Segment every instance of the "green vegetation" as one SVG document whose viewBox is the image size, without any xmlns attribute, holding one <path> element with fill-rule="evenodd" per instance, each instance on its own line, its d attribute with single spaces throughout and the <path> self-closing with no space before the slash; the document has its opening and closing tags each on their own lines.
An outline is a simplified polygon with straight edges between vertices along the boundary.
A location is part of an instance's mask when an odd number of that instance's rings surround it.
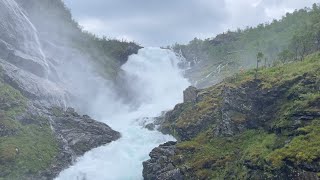
<svg viewBox="0 0 320 180">
<path fill-rule="evenodd" d="M 26 112 L 27 104 L 27 100 L 16 90 L 2 81 L 1 74 L 0 77 L 0 179 L 20 179 L 29 174 L 35 174 L 49 167 L 54 160 L 58 152 L 58 146 L 52 131 L 48 120 L 36 115 L 31 115 Z"/>
<path fill-rule="evenodd" d="M 320 5 L 314 4 L 312 8 L 307 8 L 296 11 L 292 13 L 288 13 L 280 20 L 275 20 L 270 23 L 261 24 L 254 28 L 250 26 L 243 30 L 229 31 L 218 35 L 214 38 L 210 38 L 203 40 L 195 38 L 186 45 L 175 44 L 172 48 L 177 52 L 181 51 L 187 60 L 191 61 L 195 60 L 200 61 L 201 70 L 193 72 L 192 76 L 197 80 L 204 78 L 209 82 L 216 82 L 218 78 L 221 82 L 225 78 L 245 69 L 250 69 L 255 67 L 256 61 L 266 67 L 287 63 L 291 60 L 302 60 L 307 55 L 320 49 Z M 259 52 L 265 56 L 260 59 L 256 59 Z M 207 83 L 205 86 L 211 85 Z"/>
<path fill-rule="evenodd" d="M 275 142 L 278 141 L 276 134 L 267 134 L 266 132 L 258 130 L 250 130 L 230 138 L 221 138 L 223 137 L 214 138 L 209 134 L 201 134 L 192 141 L 183 142 L 178 145 L 178 154 L 182 153 L 183 155 L 176 159 L 176 163 L 189 167 L 195 174 L 198 179 L 210 179 L 212 178 L 219 179 L 229 178 L 228 179 L 236 178 L 241 179 L 246 179 L 248 169 L 243 164 L 243 162 L 251 163 L 259 165 L 263 165 L 265 157 L 275 148 Z"/>
<path fill-rule="evenodd" d="M 268 159 L 271 160 L 272 164 L 276 167 L 280 167 L 284 165 L 285 160 L 290 161 L 296 165 L 300 165 L 303 163 L 311 163 L 318 160 L 320 156 L 320 119 L 315 119 L 312 124 L 301 128 L 297 130 L 300 135 L 297 136 L 293 138 L 291 142 L 287 144 L 283 147 L 279 149 L 276 149 L 274 152 L 270 153 Z"/>
<path fill-rule="evenodd" d="M 199 101 L 192 103 L 182 104 L 176 113 L 170 127 L 175 132 L 179 131 L 180 133 L 172 133 L 179 139 L 183 140 L 177 144 L 177 150 L 174 160 L 174 164 L 182 169 L 188 179 L 264 179 L 285 178 L 295 173 L 304 172 L 316 174 L 320 157 L 320 88 L 320 53 L 313 53 L 305 57 L 302 61 L 298 61 L 287 64 L 269 68 L 259 69 L 257 79 L 255 78 L 256 70 L 254 69 L 243 73 L 239 73 L 225 80 L 219 84 L 203 90 L 198 93 Z M 252 119 L 252 109 L 246 110 L 252 99 L 260 93 L 277 92 L 276 98 L 272 99 L 270 95 L 262 96 L 257 99 L 261 104 L 268 101 L 263 100 L 270 98 L 272 103 L 263 107 L 271 109 L 272 114 L 267 113 L 263 118 L 253 117 L 256 126 L 250 126 L 248 119 Z M 226 114 L 232 120 L 228 123 L 243 128 L 239 131 L 235 131 L 233 136 L 221 134 L 216 129 L 221 121 L 221 107 L 228 108 L 231 113 Z M 223 104 L 223 93 L 227 88 L 236 94 L 227 94 L 227 96 L 244 106 L 241 110 L 235 111 L 238 107 L 230 107 Z M 193 126 L 202 127 L 201 131 L 196 132 L 192 139 L 181 138 Z M 204 117 L 210 116 L 208 123 L 203 126 L 200 125 Z M 250 96 L 250 88 L 254 89 L 256 95 Z M 256 114 L 263 114 L 265 110 L 260 109 Z"/>
</svg>

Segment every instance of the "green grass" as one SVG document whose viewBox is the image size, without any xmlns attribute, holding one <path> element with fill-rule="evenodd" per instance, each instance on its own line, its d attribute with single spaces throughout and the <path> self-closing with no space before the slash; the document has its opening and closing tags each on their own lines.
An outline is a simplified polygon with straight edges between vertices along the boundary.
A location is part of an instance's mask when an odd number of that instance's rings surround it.
<svg viewBox="0 0 320 180">
<path fill-rule="evenodd" d="M 57 154 L 58 149 L 57 144 L 53 136 L 49 127 L 38 127 L 34 125 L 30 126 L 21 128 L 18 134 L 14 136 L 8 137 L 1 137 L 0 140 L 1 141 L 0 148 L 0 159 L 1 163 L 0 168 L 1 172 L 4 173 L 4 177 L 12 179 L 18 179 L 22 177 L 27 174 L 35 174 L 47 168 L 53 162 L 54 158 Z"/>
<path fill-rule="evenodd" d="M 52 131 L 48 120 L 42 117 L 33 115 L 27 115 L 26 108 L 27 110 L 27 100 L 19 92 L 3 82 L 0 77 L 0 179 L 21 179 L 29 175 L 36 174 L 50 166 L 54 160 L 58 152 L 58 145 Z M 17 117 L 22 118 L 20 122 Z"/>
<path fill-rule="evenodd" d="M 258 166 L 262 166 L 265 159 L 275 147 L 275 142 L 279 141 L 275 134 L 269 134 L 260 130 L 250 130 L 232 137 L 221 137 L 213 138 L 206 133 L 201 134 L 196 138 L 191 141 L 183 142 L 177 145 L 178 152 L 176 164 L 190 167 L 192 172 L 195 172 L 196 178 L 202 179 L 209 178 L 215 179 L 226 178 L 226 177 L 231 178 L 235 176 L 239 178 L 246 178 L 248 169 L 242 165 L 244 161 L 250 161 Z M 181 161 L 181 153 L 183 161 L 179 162 L 179 158 Z"/>
<path fill-rule="evenodd" d="M 319 159 L 320 155 L 320 119 L 318 119 L 313 121 L 313 123 L 307 126 L 298 129 L 298 132 L 302 134 L 295 137 L 287 144 L 283 147 L 279 149 L 276 150 L 270 154 L 268 158 L 272 163 L 275 167 L 279 167 L 283 166 L 284 162 L 284 160 L 290 161 L 296 165 L 298 166 L 299 165 L 303 163 L 311 163 L 314 161 Z"/>
</svg>

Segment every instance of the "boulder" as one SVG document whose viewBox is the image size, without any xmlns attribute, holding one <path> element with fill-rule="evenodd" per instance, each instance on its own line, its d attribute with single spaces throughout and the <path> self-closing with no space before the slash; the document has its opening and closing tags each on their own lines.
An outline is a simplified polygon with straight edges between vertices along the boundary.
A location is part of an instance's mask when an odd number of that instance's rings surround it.
<svg viewBox="0 0 320 180">
<path fill-rule="evenodd" d="M 176 142 L 168 142 L 164 144 L 163 144 L 158 147 L 153 149 L 149 155 L 151 159 L 144 162 L 143 163 L 143 176 L 145 180 L 180 180 L 184 179 L 179 168 L 175 167 L 172 160 L 171 160 L 175 153 Z"/>
<path fill-rule="evenodd" d="M 195 102 L 197 98 L 197 94 L 198 92 L 197 88 L 196 88 L 192 86 L 189 87 L 183 92 L 184 102 Z"/>
<path fill-rule="evenodd" d="M 146 124 L 145 127 L 147 129 L 151 131 L 154 131 L 155 129 L 155 124 L 153 123 L 148 123 L 150 124 Z"/>
</svg>

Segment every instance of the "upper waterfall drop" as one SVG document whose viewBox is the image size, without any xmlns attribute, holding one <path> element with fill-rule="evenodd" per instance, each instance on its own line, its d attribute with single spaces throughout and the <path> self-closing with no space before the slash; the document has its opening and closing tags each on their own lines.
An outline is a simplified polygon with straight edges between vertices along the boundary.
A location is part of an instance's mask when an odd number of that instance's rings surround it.
<svg viewBox="0 0 320 180">
<path fill-rule="evenodd" d="M 100 112 L 106 112 L 100 121 L 107 123 L 114 129 L 122 133 L 121 139 L 105 146 L 97 148 L 87 153 L 82 157 L 78 159 L 75 165 L 66 170 L 61 173 L 57 180 L 68 180 L 87 179 L 102 180 L 106 179 L 111 180 L 142 179 L 142 162 L 150 158 L 148 155 L 151 150 L 158 145 L 175 139 L 172 136 L 164 135 L 157 131 L 149 131 L 141 126 L 141 121 L 146 117 L 158 117 L 164 111 L 170 110 L 178 103 L 183 101 L 182 91 L 189 86 L 189 82 L 183 77 L 183 71 L 178 67 L 179 60 L 172 51 L 158 48 L 144 48 L 139 51 L 137 55 L 130 56 L 128 62 L 121 67 L 125 72 L 125 77 L 130 87 L 128 92 L 134 95 L 133 101 L 137 102 L 136 109 L 128 108 L 129 104 L 122 104 L 121 107 L 114 107 L 113 104 L 120 104 L 117 102 L 112 102 L 111 98 L 100 99 L 96 102 Z"/>
<path fill-rule="evenodd" d="M 183 79 L 182 69 L 180 69 L 178 65 L 180 61 L 175 54 L 170 50 L 151 47 L 147 48 L 141 49 L 137 55 L 132 55 L 129 59 L 127 63 L 122 66 L 122 68 L 126 73 L 126 78 L 128 82 L 131 93 L 135 96 L 135 100 L 144 107 L 149 104 L 153 105 L 157 104 L 157 109 L 153 109 L 156 113 L 160 112 L 157 110 L 163 110 L 176 104 L 171 102 L 180 102 L 182 99 L 182 91 L 190 84 L 184 77 Z"/>
</svg>

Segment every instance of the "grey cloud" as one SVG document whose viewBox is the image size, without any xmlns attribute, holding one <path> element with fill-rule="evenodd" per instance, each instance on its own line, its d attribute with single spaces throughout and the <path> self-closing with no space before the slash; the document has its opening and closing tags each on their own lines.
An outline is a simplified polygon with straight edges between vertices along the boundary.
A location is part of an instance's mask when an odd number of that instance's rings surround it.
<svg viewBox="0 0 320 180">
<path fill-rule="evenodd" d="M 120 0 L 65 0 L 68 7 L 70 7 L 75 18 L 88 30 L 99 35 L 104 35 L 108 37 L 128 38 L 140 43 L 145 46 L 156 46 L 169 45 L 176 42 L 185 43 L 197 36 L 201 38 L 210 37 L 228 29 L 235 29 L 238 27 L 253 26 L 263 22 L 270 21 L 274 18 L 279 18 L 277 14 L 281 14 L 289 9 L 302 8 L 305 6 L 309 6 L 316 0 L 214 0 Z"/>
</svg>

